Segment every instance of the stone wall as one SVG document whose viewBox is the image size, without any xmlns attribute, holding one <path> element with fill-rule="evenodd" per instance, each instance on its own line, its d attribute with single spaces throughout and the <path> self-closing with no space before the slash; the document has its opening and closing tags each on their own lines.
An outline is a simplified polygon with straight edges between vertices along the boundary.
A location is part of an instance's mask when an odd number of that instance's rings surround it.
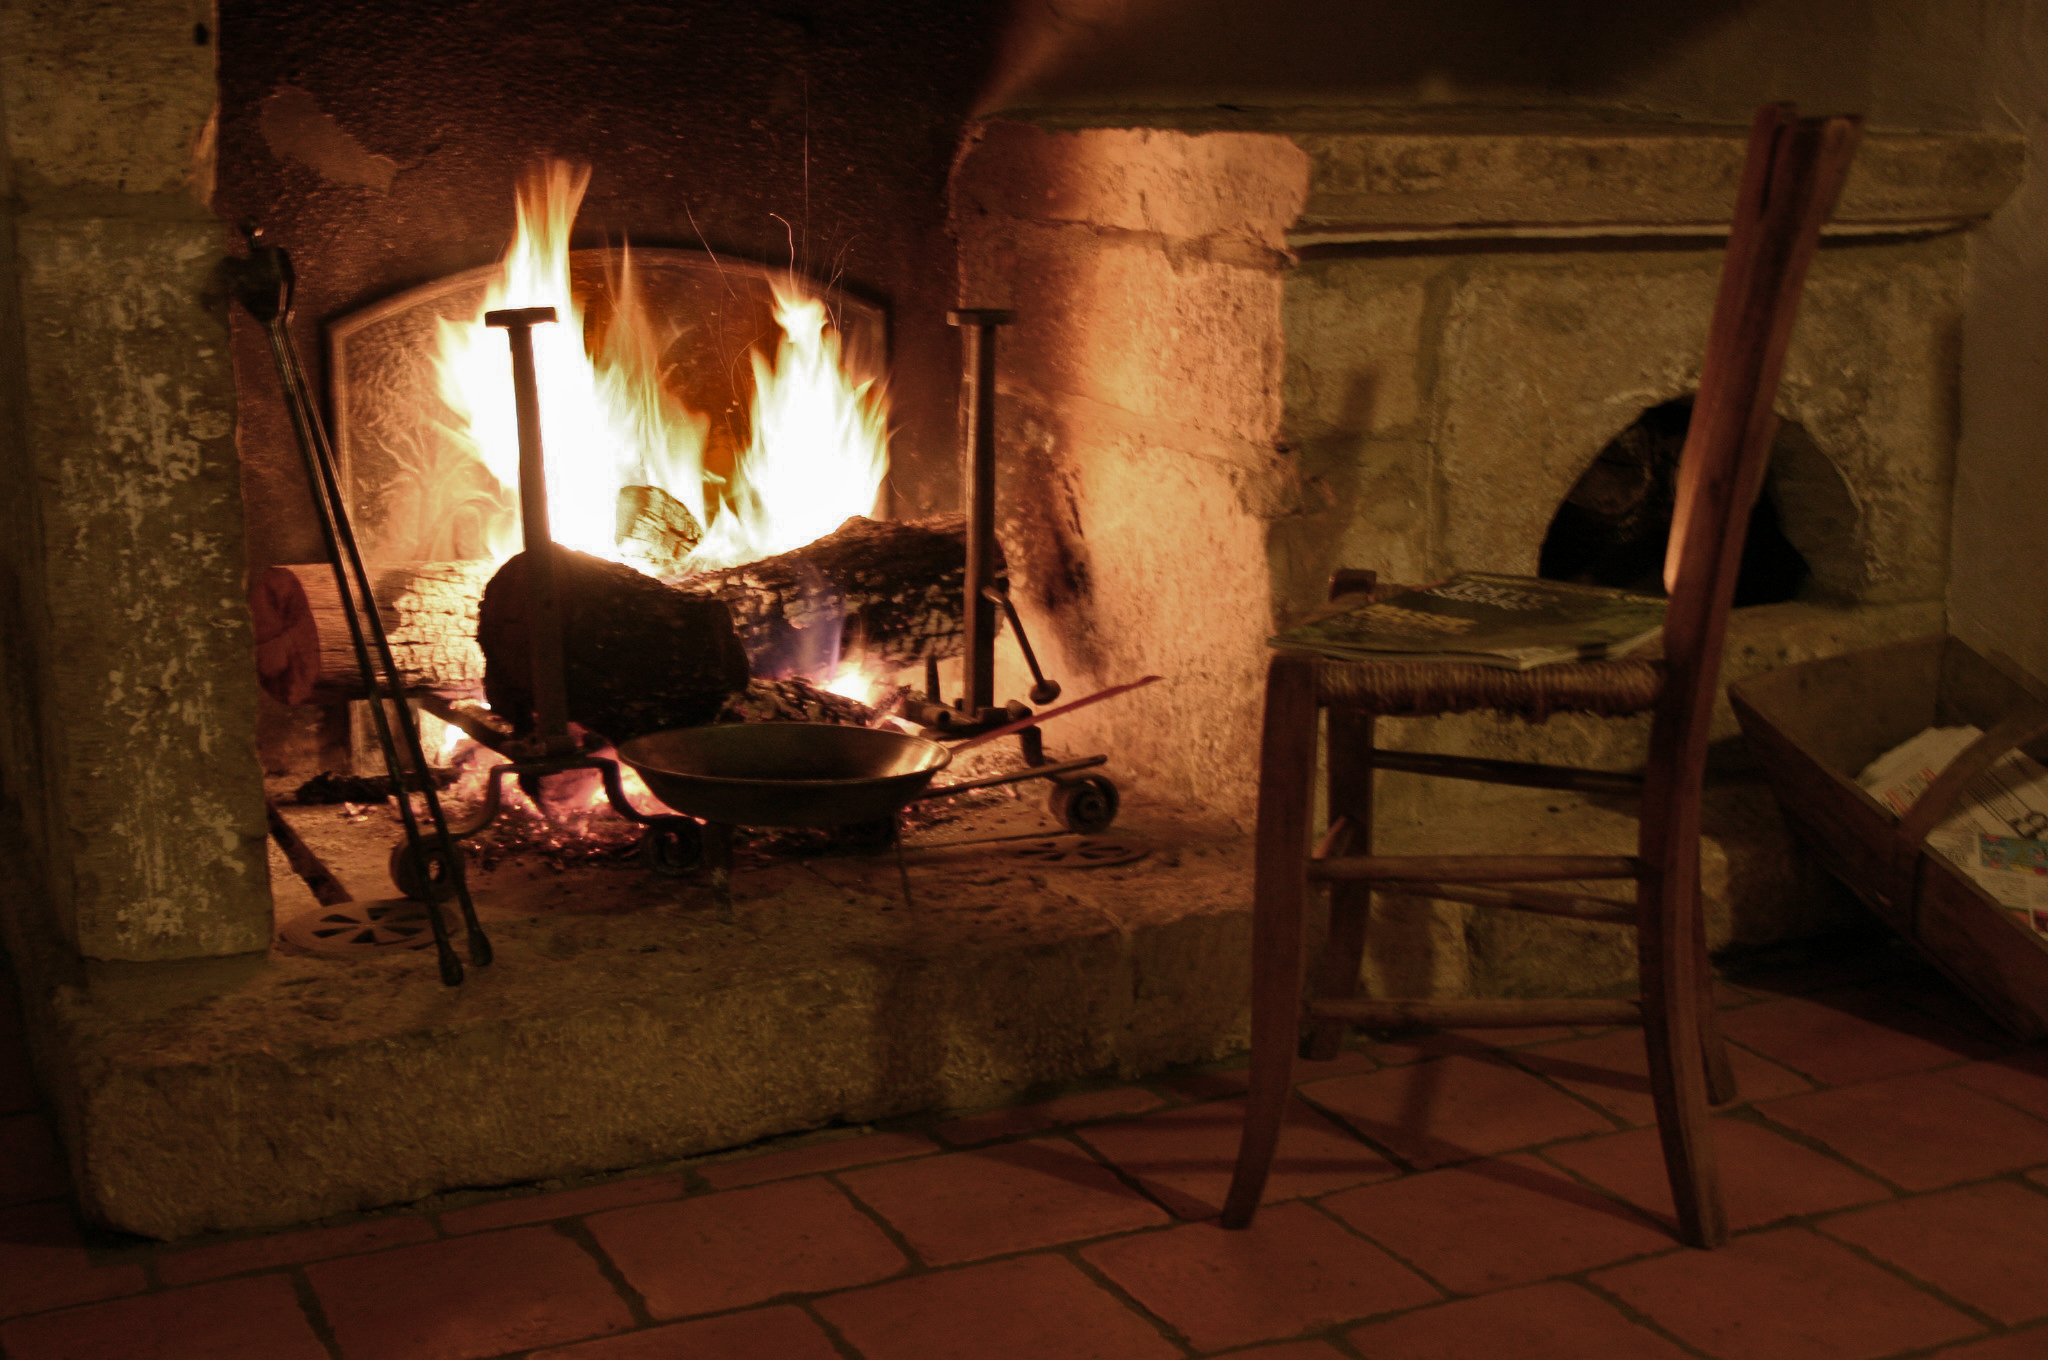
<svg viewBox="0 0 2048 1360">
<path fill-rule="evenodd" d="M 54 925 L 78 953 L 97 960 L 154 960 L 263 950 L 270 930 L 261 793 L 253 752 L 255 690 L 242 578 L 242 516 L 234 442 L 235 402 L 218 268 L 225 235 L 210 213 L 215 96 L 212 6 L 183 0 L 121 5 L 12 0 L 0 5 L 0 85 L 9 209 L 0 236 L 1 483 L 6 497 L 0 546 L 1 768 L 7 815 L 23 821 L 33 876 L 47 883 Z M 6 894 L 8 911 L 30 910 L 23 893 Z"/>
<path fill-rule="evenodd" d="M 1062 719 L 1050 738 L 1064 750 L 1113 752 L 1116 777 L 1226 812 L 1249 812 L 1244 735 L 1255 730 L 1266 639 L 1272 628 L 1266 557 L 1271 520 L 1288 512 L 1298 483 L 1276 444 L 1281 421 L 1283 231 L 1302 209 L 1308 161 L 1286 138 L 1257 134 L 1200 137 L 1169 130 L 1111 130 L 1073 135 L 995 121 L 964 151 L 953 182 L 953 224 L 961 246 L 962 305 L 1014 308 L 1015 324 L 999 332 L 999 525 L 1025 623 L 1046 667 L 1075 697 L 1156 671 L 1167 682 Z M 1014 648 L 999 642 L 999 699 L 1024 692 L 1029 680 L 1013 672 Z"/>
</svg>

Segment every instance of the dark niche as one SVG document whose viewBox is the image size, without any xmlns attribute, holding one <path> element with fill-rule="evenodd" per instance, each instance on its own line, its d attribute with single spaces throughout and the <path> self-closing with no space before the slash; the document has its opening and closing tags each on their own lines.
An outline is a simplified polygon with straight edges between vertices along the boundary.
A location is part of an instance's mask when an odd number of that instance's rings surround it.
<svg viewBox="0 0 2048 1360">
<path fill-rule="evenodd" d="M 1542 578 L 1602 585 L 1654 594 L 1663 594 L 1662 571 L 1672 520 L 1679 460 L 1692 413 L 1693 399 L 1685 396 L 1648 409 L 1603 448 L 1560 505 L 1542 543 L 1538 570 Z M 1769 475 L 1750 517 L 1734 598 L 1736 607 L 1788 601 L 1800 595 L 1812 574 L 1807 561 L 1783 530 L 1774 479 Z"/>
</svg>

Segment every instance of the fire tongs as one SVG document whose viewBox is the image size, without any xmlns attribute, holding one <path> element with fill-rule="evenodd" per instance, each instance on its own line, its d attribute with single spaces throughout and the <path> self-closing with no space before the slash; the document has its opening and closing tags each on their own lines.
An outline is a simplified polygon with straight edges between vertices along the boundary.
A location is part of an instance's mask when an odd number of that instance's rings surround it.
<svg viewBox="0 0 2048 1360">
<path fill-rule="evenodd" d="M 259 229 L 244 227 L 250 250 L 248 258 L 228 260 L 229 280 L 234 296 L 265 330 L 280 379 L 358 667 L 369 696 L 372 719 L 407 839 L 393 859 L 421 883 L 440 885 L 439 892 L 408 894 L 425 899 L 442 982 L 453 987 L 465 976 L 438 901 L 452 887 L 466 932 L 469 959 L 478 968 L 492 963 L 492 947 L 480 925 L 396 662 L 375 603 L 341 490 L 336 456 L 322 417 L 312 397 L 287 327 L 292 310 L 294 274 L 287 252 L 264 243 Z M 421 793 L 434 831 L 424 833 L 410 795 Z"/>
<path fill-rule="evenodd" d="M 562 618 L 555 545 L 551 537 L 538 387 L 532 343 L 532 326 L 557 321 L 554 307 L 495 310 L 485 314 L 484 324 L 506 331 L 511 353 L 519 450 L 519 483 L 530 643 L 530 687 L 534 700 L 535 731 L 525 739 L 508 739 L 455 712 L 440 715 L 509 759 L 489 771 L 484 797 L 475 816 L 452 832 L 454 840 L 471 838 L 494 821 L 502 809 L 502 782 L 517 776 L 529 789 L 541 777 L 579 770 L 596 770 L 613 812 L 643 827 L 642 851 L 648 865 L 657 872 L 676 876 L 692 872 L 708 853 L 715 876 L 729 858 L 729 845 L 702 836 L 694 820 L 674 814 L 642 814 L 626 799 L 617 761 L 587 753 L 569 730 Z"/>
</svg>

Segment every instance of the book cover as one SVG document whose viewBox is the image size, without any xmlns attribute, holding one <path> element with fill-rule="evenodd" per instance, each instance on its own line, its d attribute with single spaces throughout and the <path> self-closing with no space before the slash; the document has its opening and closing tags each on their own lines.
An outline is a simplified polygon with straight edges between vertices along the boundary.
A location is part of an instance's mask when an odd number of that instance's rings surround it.
<svg viewBox="0 0 2048 1360">
<path fill-rule="evenodd" d="M 1317 651 L 1340 659 L 1472 662 L 1519 670 L 1563 661 L 1603 659 L 1618 656 L 1656 636 L 1662 630 L 1665 600 L 1603 587 L 1520 577 L 1465 573 L 1438 584 L 1375 602 L 1341 599 L 1324 606 L 1299 625 L 1268 640 L 1274 647 Z"/>
</svg>

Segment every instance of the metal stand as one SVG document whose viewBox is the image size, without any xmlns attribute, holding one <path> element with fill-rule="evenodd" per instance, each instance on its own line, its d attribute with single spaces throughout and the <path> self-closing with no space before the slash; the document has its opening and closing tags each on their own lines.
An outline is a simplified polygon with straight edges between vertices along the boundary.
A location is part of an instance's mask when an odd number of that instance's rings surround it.
<svg viewBox="0 0 2048 1360">
<path fill-rule="evenodd" d="M 484 743 L 513 758 L 491 769 L 478 814 L 450 833 L 455 840 L 471 838 L 494 822 L 502 811 L 505 778 L 535 779 L 576 770 L 598 771 L 608 803 L 616 814 L 645 828 L 641 845 L 646 864 L 658 873 L 680 876 L 694 871 L 704 856 L 706 838 L 694 819 L 672 814 L 643 815 L 625 797 L 617 762 L 583 752 L 568 727 L 564 648 L 555 545 L 549 522 L 545 463 L 531 327 L 557 320 L 553 307 L 496 310 L 485 314 L 485 325 L 506 330 L 512 359 L 520 455 L 520 496 L 531 646 L 531 677 L 535 703 L 535 734 L 521 744 L 498 738 Z M 430 885 L 399 880 L 401 890 L 417 896 Z M 484 739 L 474 723 L 459 723 L 471 736 Z M 729 898 L 722 898 L 725 918 L 730 919 Z"/>
<path fill-rule="evenodd" d="M 996 328 L 1011 321 L 1011 312 L 991 309 L 962 309 L 949 312 L 948 321 L 962 330 L 967 424 L 962 470 L 966 525 L 966 581 L 963 608 L 963 695 L 950 706 L 940 696 L 935 662 L 928 662 L 925 700 L 910 713 L 936 741 L 969 741 L 1032 718 L 1032 709 L 1015 699 L 998 708 L 994 703 L 994 649 L 1000 609 L 1035 681 L 1027 697 L 1033 705 L 1054 702 L 1062 692 L 1058 683 L 1044 676 L 1010 596 L 1008 579 L 997 570 L 998 548 L 995 533 L 996 475 L 995 397 L 996 393 Z M 1048 764 L 1038 726 L 1022 727 L 1015 732 L 1027 770 L 933 790 L 929 797 L 1042 777 L 1054 785 L 1048 809 L 1074 832 L 1102 831 L 1114 822 L 1120 802 L 1116 785 L 1107 775 L 1079 773 L 1107 762 L 1106 754 Z"/>
</svg>

